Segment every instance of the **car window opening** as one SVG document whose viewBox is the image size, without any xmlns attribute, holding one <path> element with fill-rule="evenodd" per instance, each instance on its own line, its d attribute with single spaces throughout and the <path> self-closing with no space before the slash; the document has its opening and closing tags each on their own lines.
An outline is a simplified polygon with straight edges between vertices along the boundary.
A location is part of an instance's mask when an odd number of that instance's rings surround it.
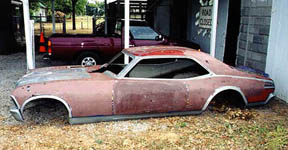
<svg viewBox="0 0 288 150">
<path fill-rule="evenodd" d="M 132 78 L 152 78 L 173 79 L 183 79 L 201 76 L 204 75 L 209 74 L 209 72 L 196 62 L 194 60 L 183 58 L 162 58 L 160 59 L 145 59 L 140 61 L 125 77 Z"/>
</svg>

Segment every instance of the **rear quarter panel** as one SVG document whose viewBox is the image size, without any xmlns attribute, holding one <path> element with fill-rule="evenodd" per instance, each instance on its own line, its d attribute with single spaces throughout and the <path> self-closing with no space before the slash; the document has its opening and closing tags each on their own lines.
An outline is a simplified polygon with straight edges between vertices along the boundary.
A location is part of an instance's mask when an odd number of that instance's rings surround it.
<svg viewBox="0 0 288 150">
<path fill-rule="evenodd" d="M 244 95 L 248 102 L 249 103 L 260 102 L 264 102 L 270 93 L 274 91 L 270 89 L 265 91 L 264 87 L 264 82 L 259 80 L 246 79 L 242 79 L 230 77 L 208 77 L 208 78 L 192 80 L 186 82 L 190 92 L 189 93 L 190 107 L 187 109 L 197 110 L 201 110 L 211 95 L 212 96 L 219 91 L 223 89 L 228 89 L 232 87 L 235 88 L 239 89 Z M 228 100 L 234 101 L 233 97 L 228 97 L 227 96 Z"/>
</svg>

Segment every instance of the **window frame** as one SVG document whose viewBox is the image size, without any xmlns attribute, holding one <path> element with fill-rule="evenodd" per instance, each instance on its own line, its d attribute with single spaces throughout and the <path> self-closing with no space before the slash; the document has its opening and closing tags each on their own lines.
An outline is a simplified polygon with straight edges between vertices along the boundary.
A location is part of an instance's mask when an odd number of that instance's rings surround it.
<svg viewBox="0 0 288 150">
<path fill-rule="evenodd" d="M 210 77 L 216 74 L 214 73 L 208 68 L 196 59 L 190 56 L 178 56 L 170 55 L 166 55 L 164 56 L 135 56 L 135 58 L 118 74 L 117 79 L 121 79 L 138 80 L 169 80 L 173 81 L 189 80 L 205 78 Z M 149 59 L 164 59 L 167 58 L 176 58 L 189 59 L 196 62 L 199 65 L 209 73 L 207 74 L 195 77 L 186 78 L 182 79 L 172 79 L 166 78 L 168 79 L 158 78 L 145 78 L 129 77 L 125 77 L 131 70 L 132 69 L 142 60 Z"/>
</svg>

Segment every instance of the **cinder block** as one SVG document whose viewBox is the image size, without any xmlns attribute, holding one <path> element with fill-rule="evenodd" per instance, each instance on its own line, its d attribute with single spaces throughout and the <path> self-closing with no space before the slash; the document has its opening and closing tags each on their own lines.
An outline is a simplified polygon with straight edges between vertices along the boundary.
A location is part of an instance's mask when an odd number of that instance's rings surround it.
<svg viewBox="0 0 288 150">
<path fill-rule="evenodd" d="M 246 49 L 246 45 L 248 45 L 246 43 L 248 42 L 243 41 L 239 41 L 238 46 L 240 49 Z"/>
<path fill-rule="evenodd" d="M 255 17 L 254 19 L 254 23 L 260 25 L 270 25 L 271 19 L 271 17 Z"/>
<path fill-rule="evenodd" d="M 245 57 L 246 50 L 244 49 L 238 48 L 237 51 L 237 55 L 240 56 L 241 56 Z"/>
<path fill-rule="evenodd" d="M 242 9 L 241 10 L 241 16 L 248 16 L 250 12 L 250 9 L 248 8 L 244 8 Z"/>
<path fill-rule="evenodd" d="M 269 35 L 270 31 L 270 26 L 261 26 L 259 29 L 259 34 L 262 35 Z"/>
<path fill-rule="evenodd" d="M 266 44 L 261 44 L 253 43 L 249 43 L 248 45 L 248 49 L 251 51 L 258 52 L 258 53 L 267 54 L 268 45 Z"/>
<path fill-rule="evenodd" d="M 272 8 L 270 7 L 266 7 L 268 8 L 260 8 L 261 17 L 262 16 L 271 16 Z"/>
<path fill-rule="evenodd" d="M 266 44 L 268 43 L 269 37 L 265 35 L 254 35 L 253 38 L 253 43 Z"/>
<path fill-rule="evenodd" d="M 247 34 L 243 33 L 240 33 L 239 38 L 239 39 L 243 41 L 247 41 Z"/>
<path fill-rule="evenodd" d="M 265 69 L 266 63 L 264 62 L 258 62 L 253 60 L 247 59 L 246 62 L 246 66 L 250 67 L 257 70 L 264 71 L 265 71 Z"/>
<path fill-rule="evenodd" d="M 247 33 L 248 29 L 248 25 L 241 25 L 240 28 L 240 32 L 245 33 Z"/>
<path fill-rule="evenodd" d="M 257 0 L 256 3 L 256 7 L 266 7 L 270 4 L 268 4 L 268 0 Z"/>
<path fill-rule="evenodd" d="M 248 59 L 261 62 L 266 62 L 266 54 L 255 52 L 251 51 L 247 51 L 247 56 L 246 54 L 247 59 Z"/>
<path fill-rule="evenodd" d="M 249 22 L 249 17 L 241 17 L 241 24 L 248 24 Z"/>
<path fill-rule="evenodd" d="M 244 64 L 244 57 L 242 56 L 236 56 L 236 66 L 243 66 Z"/>
</svg>

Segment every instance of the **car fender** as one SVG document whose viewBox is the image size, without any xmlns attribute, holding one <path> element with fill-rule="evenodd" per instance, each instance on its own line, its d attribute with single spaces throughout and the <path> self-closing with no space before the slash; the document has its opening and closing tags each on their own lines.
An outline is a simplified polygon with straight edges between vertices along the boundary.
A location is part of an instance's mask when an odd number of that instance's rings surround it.
<svg viewBox="0 0 288 150">
<path fill-rule="evenodd" d="M 209 104 L 213 99 L 216 95 L 224 91 L 229 90 L 233 90 L 237 92 L 241 95 L 243 100 L 244 100 L 246 106 L 247 104 L 248 106 L 248 102 L 247 99 L 244 94 L 239 87 L 233 86 L 223 86 L 221 87 L 220 87 L 214 90 L 213 94 L 211 95 L 210 95 L 202 109 L 202 111 L 205 111 Z"/>
</svg>

